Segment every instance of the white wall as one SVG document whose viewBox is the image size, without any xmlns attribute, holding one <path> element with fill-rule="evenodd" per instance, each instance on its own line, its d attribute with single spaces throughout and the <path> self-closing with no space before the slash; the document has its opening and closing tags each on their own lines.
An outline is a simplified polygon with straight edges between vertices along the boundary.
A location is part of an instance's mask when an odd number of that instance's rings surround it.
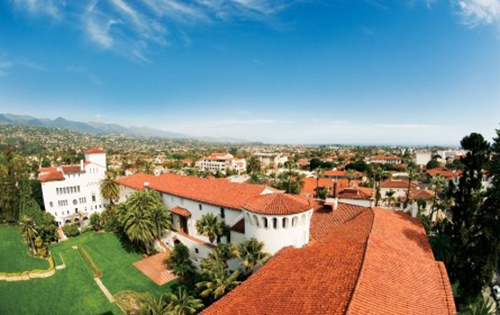
<svg viewBox="0 0 500 315">
<path fill-rule="evenodd" d="M 65 174 L 65 180 L 44 182 L 41 183 L 45 207 L 46 211 L 50 213 L 55 217 L 56 221 L 59 225 L 63 224 L 77 213 L 82 214 L 82 218 L 89 217 L 94 212 L 101 212 L 107 202 L 100 194 L 100 181 L 105 178 L 106 167 L 94 164 L 87 164 L 85 167 L 85 173 L 77 173 Z M 79 190 L 68 193 L 57 193 L 57 188 L 67 188 L 70 187 L 79 187 Z M 65 204 L 60 206 L 59 201 L 65 202 Z M 95 200 L 92 199 L 95 195 Z"/>
<path fill-rule="evenodd" d="M 293 215 L 275 215 L 271 216 L 255 214 L 251 212 L 244 210 L 245 218 L 245 237 L 250 238 L 254 237 L 265 244 L 264 251 L 273 254 L 280 250 L 282 248 L 288 246 L 301 247 L 309 243 L 310 231 L 310 220 L 312 216 L 313 210 L 311 210 L 301 213 Z M 277 225 L 274 229 L 274 219 L 277 219 Z M 268 224 L 266 229 L 264 220 L 267 219 Z M 283 228 L 283 220 L 285 220 L 285 228 Z"/>
<path fill-rule="evenodd" d="M 337 200 L 341 203 L 352 205 L 360 206 L 365 207 L 370 207 L 371 203 L 371 200 L 355 199 L 340 198 Z M 333 211 L 335 211 L 334 209 Z"/>
</svg>

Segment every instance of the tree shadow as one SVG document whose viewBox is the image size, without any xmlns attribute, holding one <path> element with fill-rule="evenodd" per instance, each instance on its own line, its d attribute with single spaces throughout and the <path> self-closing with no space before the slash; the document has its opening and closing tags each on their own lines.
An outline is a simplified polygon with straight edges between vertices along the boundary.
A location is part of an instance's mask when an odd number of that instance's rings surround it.
<svg viewBox="0 0 500 315">
<path fill-rule="evenodd" d="M 129 253 L 136 253 L 143 254 L 145 253 L 145 249 L 141 246 L 135 242 L 132 242 L 127 236 L 124 231 L 120 230 L 115 232 L 115 234 L 119 241 L 123 249 Z"/>
</svg>

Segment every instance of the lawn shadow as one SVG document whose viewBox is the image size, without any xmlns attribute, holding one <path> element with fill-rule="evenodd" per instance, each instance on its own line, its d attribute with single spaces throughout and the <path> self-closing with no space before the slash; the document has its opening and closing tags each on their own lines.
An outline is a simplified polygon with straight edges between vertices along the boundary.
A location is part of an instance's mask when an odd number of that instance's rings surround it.
<svg viewBox="0 0 500 315">
<path fill-rule="evenodd" d="M 136 253 L 143 254 L 146 250 L 140 246 L 136 243 L 131 241 L 123 231 L 117 231 L 115 234 L 121 244 L 123 249 L 128 253 Z"/>
</svg>

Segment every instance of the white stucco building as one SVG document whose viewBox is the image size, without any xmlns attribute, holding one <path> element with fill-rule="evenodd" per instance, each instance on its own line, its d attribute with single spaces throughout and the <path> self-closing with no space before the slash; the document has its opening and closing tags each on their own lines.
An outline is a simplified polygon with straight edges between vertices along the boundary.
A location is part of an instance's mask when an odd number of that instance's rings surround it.
<svg viewBox="0 0 500 315">
<path fill-rule="evenodd" d="M 380 155 L 378 156 L 374 156 L 370 158 L 369 158 L 368 162 L 370 163 L 389 164 L 395 164 L 395 165 L 403 163 L 401 158 L 397 156 L 392 156 Z"/>
<path fill-rule="evenodd" d="M 257 157 L 259 160 L 262 166 L 267 167 L 273 166 L 276 167 L 281 167 L 288 161 L 288 157 L 280 153 L 254 153 L 253 156 Z"/>
<path fill-rule="evenodd" d="M 39 173 L 39 179 L 41 183 L 45 209 L 55 217 L 58 226 L 75 221 L 80 223 L 87 220 L 93 212 L 100 212 L 104 209 L 105 199 L 101 197 L 100 190 L 100 181 L 105 178 L 106 168 L 106 152 L 101 148 L 94 148 L 85 152 L 85 161 L 82 160 L 79 165 L 68 165 L 53 167 L 48 167 L 40 168 Z"/>
<path fill-rule="evenodd" d="M 196 223 L 203 215 L 210 213 L 225 221 L 230 228 L 229 233 L 221 238 L 221 242 L 226 243 L 230 242 L 239 243 L 246 239 L 254 237 L 265 244 L 264 250 L 272 254 L 287 246 L 301 247 L 309 243 L 309 229 L 314 206 L 309 199 L 280 193 L 273 189 L 262 185 L 254 185 L 228 182 L 224 180 L 197 178 L 171 174 L 164 174 L 160 176 L 154 176 L 139 173 L 119 180 L 120 186 L 120 201 L 124 201 L 134 192 L 145 189 L 153 189 L 159 192 L 165 205 L 172 215 L 172 229 L 163 236 L 162 241 L 172 248 L 176 242 L 181 242 L 189 248 L 192 259 L 196 264 L 209 253 L 216 242 L 212 244 L 208 238 L 197 233 Z M 239 264 L 233 262 L 231 265 L 235 267 Z"/>
<path fill-rule="evenodd" d="M 208 170 L 214 173 L 218 170 L 225 174 L 228 169 L 236 170 L 240 174 L 246 171 L 246 160 L 234 158 L 234 156 L 228 153 L 212 153 L 211 155 L 203 158 L 196 162 L 196 166 L 203 170 Z"/>
</svg>

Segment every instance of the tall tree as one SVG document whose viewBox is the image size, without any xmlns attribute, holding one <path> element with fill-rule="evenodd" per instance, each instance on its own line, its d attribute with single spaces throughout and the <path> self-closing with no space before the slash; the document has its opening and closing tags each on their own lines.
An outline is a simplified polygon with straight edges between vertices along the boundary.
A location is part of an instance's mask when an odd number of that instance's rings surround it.
<svg viewBox="0 0 500 315">
<path fill-rule="evenodd" d="M 36 250 L 35 241 L 38 235 L 34 221 L 30 218 L 26 216 L 23 216 L 20 221 L 21 232 L 22 236 L 34 253 L 36 253 Z"/>
<path fill-rule="evenodd" d="M 323 178 L 324 173 L 324 169 L 323 169 L 320 167 L 319 167 L 315 169 L 316 175 L 316 198 L 319 198 L 319 181 L 322 176 Z"/>
<path fill-rule="evenodd" d="M 166 213 L 166 209 L 163 204 L 160 195 L 154 190 L 137 191 L 128 199 L 124 205 L 121 204 L 117 207 L 116 212 L 120 219 L 119 219 L 123 226 L 123 230 L 130 240 L 137 243 L 144 243 L 147 253 L 149 253 L 149 246 L 151 242 L 162 234 L 162 229 L 168 229 L 171 224 L 170 218 Z"/>
<path fill-rule="evenodd" d="M 210 297 L 216 300 L 224 295 L 241 283 L 237 280 L 239 275 L 238 269 L 230 273 L 227 268 L 223 264 L 219 264 L 213 267 L 215 268 L 203 270 L 202 274 L 205 278 L 205 280 L 197 283 L 196 287 L 201 290 L 200 295 L 203 297 Z"/>
<path fill-rule="evenodd" d="M 0 217 L 3 217 L 6 221 L 13 222 L 17 221 L 19 217 L 19 182 L 26 174 L 25 164 L 24 160 L 20 155 L 16 154 L 12 147 L 7 147 L 0 155 Z"/>
<path fill-rule="evenodd" d="M 251 274 L 257 266 L 262 266 L 269 259 L 271 255 L 263 251 L 264 247 L 264 243 L 259 241 L 256 238 L 246 239 L 234 248 L 234 256 L 242 260 L 241 263 L 245 268 L 245 271 L 247 275 Z"/>
<path fill-rule="evenodd" d="M 261 168 L 261 163 L 259 159 L 255 156 L 251 156 L 247 164 L 247 173 L 252 175 L 260 172 Z"/>
<path fill-rule="evenodd" d="M 468 152 L 462 159 L 464 166 L 463 172 L 458 185 L 453 193 L 454 205 L 450 208 L 451 216 L 451 221 L 444 221 L 442 225 L 442 232 L 449 237 L 452 249 L 454 254 L 447 266 L 450 277 L 451 283 L 459 283 L 458 289 L 459 293 L 457 300 L 457 305 L 466 305 L 473 301 L 481 292 L 483 286 L 490 282 L 493 272 L 496 267 L 497 257 L 500 241 L 500 231 L 497 223 L 500 216 L 498 200 L 492 200 L 487 203 L 483 204 L 484 198 L 482 191 L 482 184 L 483 170 L 490 157 L 490 146 L 480 134 L 472 133 L 461 140 L 462 148 Z M 489 195 L 494 198 L 499 192 L 490 190 Z M 494 178 L 498 178 L 498 173 L 493 173 Z"/>
<path fill-rule="evenodd" d="M 196 228 L 198 234 L 209 238 L 210 243 L 213 243 L 216 239 L 218 244 L 220 242 L 220 238 L 226 234 L 227 230 L 226 226 L 223 220 L 219 220 L 215 215 L 211 213 L 207 213 L 202 216 L 196 223 Z"/>
<path fill-rule="evenodd" d="M 109 200 L 111 206 L 113 205 L 115 200 L 119 199 L 120 192 L 119 185 L 112 173 L 108 172 L 107 172 L 105 177 L 100 183 L 100 190 L 101 194 L 105 199 Z"/>
<path fill-rule="evenodd" d="M 28 179 L 25 176 L 20 182 L 20 189 L 19 194 L 20 192 L 19 201 L 19 217 L 26 216 L 34 220 L 35 223 L 40 223 L 42 216 L 42 212 L 37 201 L 33 198 L 32 193 L 31 185 Z"/>
<path fill-rule="evenodd" d="M 171 293 L 168 297 L 169 302 L 167 308 L 167 314 L 178 315 L 186 315 L 197 314 L 199 310 L 201 310 L 204 306 L 201 300 L 194 297 L 189 294 L 183 287 L 179 287 L 176 293 Z"/>
<path fill-rule="evenodd" d="M 175 243 L 174 247 L 170 255 L 165 262 L 169 269 L 171 269 L 173 274 L 177 275 L 181 277 L 186 278 L 195 272 L 195 268 L 190 258 L 189 250 L 186 246 L 179 242 Z"/>
<path fill-rule="evenodd" d="M 406 209 L 407 209 L 410 199 L 410 195 L 412 183 L 413 181 L 418 179 L 418 173 L 414 166 L 409 166 L 408 169 L 408 185 L 406 195 L 406 199 L 403 208 Z"/>
</svg>

